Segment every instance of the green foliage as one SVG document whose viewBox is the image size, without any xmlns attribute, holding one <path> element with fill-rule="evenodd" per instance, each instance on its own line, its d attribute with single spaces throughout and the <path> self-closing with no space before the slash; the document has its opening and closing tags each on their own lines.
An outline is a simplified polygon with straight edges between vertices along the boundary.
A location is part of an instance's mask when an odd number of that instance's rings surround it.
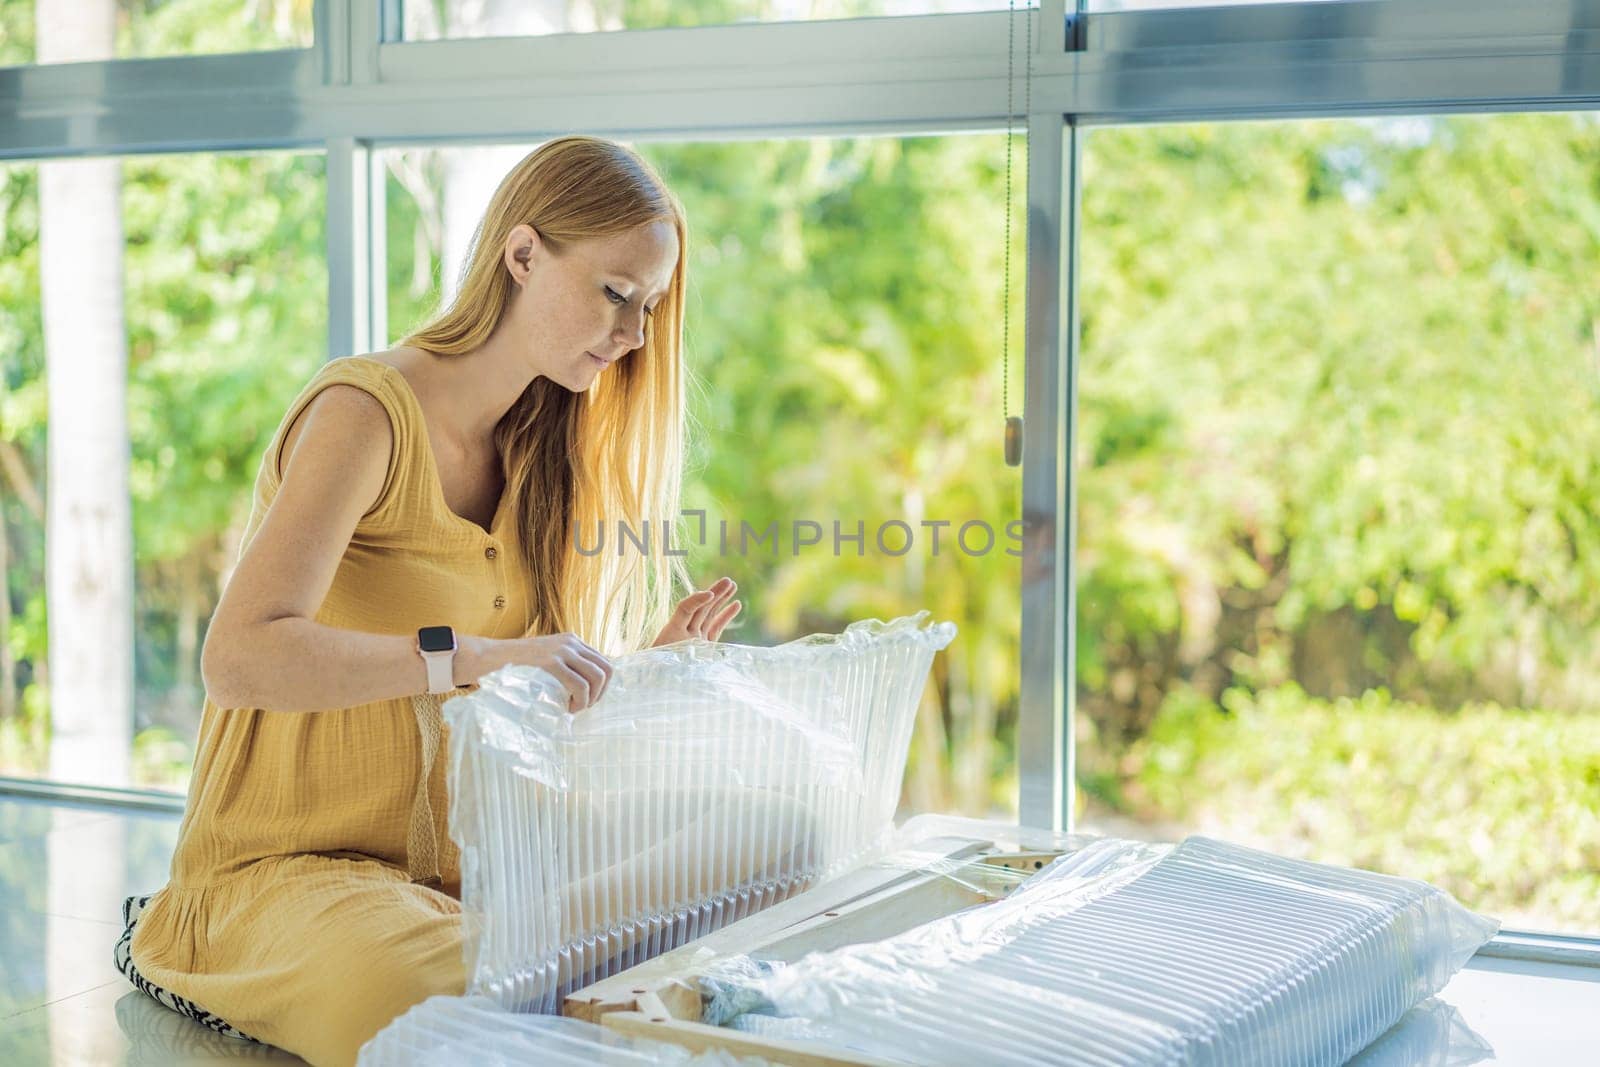
<svg viewBox="0 0 1600 1067">
<path fill-rule="evenodd" d="M 1188 828 L 1279 852 L 1424 879 L 1450 891 L 1469 906 L 1497 915 L 1509 926 L 1600 928 L 1600 717 L 1537 709 L 1507 709 L 1491 704 L 1469 705 L 1449 714 L 1396 700 L 1380 689 L 1339 701 L 1313 700 L 1291 685 L 1253 693 L 1237 688 L 1223 695 L 1226 711 L 1188 689 L 1174 689 L 1149 735 L 1133 746 L 1126 760 L 1128 809 L 1153 820 L 1179 819 Z"/>
<path fill-rule="evenodd" d="M 133 738 L 132 765 L 132 778 L 136 786 L 170 789 L 181 792 L 187 790 L 193 759 L 193 744 L 190 738 L 164 726 L 154 726 L 141 731 Z"/>
<path fill-rule="evenodd" d="M 313 0 L 117 0 L 114 56 L 124 58 L 256 51 L 312 45 Z M 63 3 L 69 0 L 0 0 L 0 66 L 24 65 L 36 61 L 35 15 L 37 3 Z"/>
<path fill-rule="evenodd" d="M 670 0 L 595 0 L 592 4 L 597 24 L 603 27 L 657 28 L 722 25 L 758 19 L 770 5 L 764 0 L 696 0 L 692 3 Z"/>
<path fill-rule="evenodd" d="M 737 527 L 809 519 L 824 526 L 825 545 L 795 557 L 785 535 L 780 555 L 721 556 L 707 551 L 691 559 L 697 574 L 729 573 L 739 580 L 751 623 L 736 640 L 777 640 L 871 616 L 887 618 L 925 608 L 958 624 L 962 635 L 938 667 L 941 714 L 923 716 L 926 749 L 949 761 L 944 775 L 924 763 L 924 789 L 939 803 L 981 813 L 1015 802 L 994 772 L 1012 764 L 995 740 L 1014 710 L 1020 607 L 1019 561 L 1005 552 L 1004 528 L 1019 512 L 1020 478 L 1002 464 L 999 384 L 1004 140 L 988 136 L 644 147 L 685 204 L 691 223 L 690 361 L 701 382 L 693 412 L 699 431 L 689 502 Z M 980 519 L 1001 535 L 992 552 L 968 555 L 954 541 L 960 524 Z M 906 521 L 917 534 L 912 552 L 890 556 L 875 543 L 875 532 L 887 520 Z M 835 521 L 846 535 L 865 530 L 864 547 L 845 542 L 832 552 Z M 923 521 L 948 521 L 935 556 Z M 1011 298 L 1020 343 L 1021 269 Z M 1022 261 L 1019 231 L 1012 260 Z"/>
<path fill-rule="evenodd" d="M 160 695 L 178 679 L 195 676 L 198 664 L 174 662 L 176 627 L 182 617 L 202 623 L 214 607 L 219 574 L 231 565 L 260 457 L 288 402 L 326 357 L 326 273 L 323 254 L 324 170 L 321 156 L 268 153 L 236 156 L 139 157 L 123 163 L 124 310 L 129 362 L 128 394 L 136 574 L 136 677 L 141 725 L 160 718 L 189 732 L 199 707 L 173 707 Z M 0 378 L 0 441 L 16 446 L 37 492 L 45 492 L 46 380 L 39 297 L 37 167 L 8 168 L 0 185 L 0 216 L 7 220 L 0 266 Z M 43 522 L 9 492 L 0 501 L 8 527 L 13 614 L 8 641 L 27 678 L 47 661 Z M 46 690 L 37 684 L 28 690 L 41 702 Z"/>
<path fill-rule="evenodd" d="M 322 255 L 325 168 L 319 155 L 145 157 L 124 163 L 124 220 L 130 369 L 129 402 L 136 540 L 141 563 L 172 559 L 213 545 L 218 535 L 239 517 L 258 464 L 284 409 L 326 356 L 326 272 Z"/>
<path fill-rule="evenodd" d="M 834 19 L 908 13 L 905 3 L 886 3 L 882 0 L 813 0 L 802 7 L 791 2 L 777 7 L 769 0 L 593 0 L 588 6 L 592 8 L 596 24 L 603 29 L 635 29 L 724 25 L 761 20 Z M 1005 6 L 994 0 L 924 0 L 916 12 L 966 11 Z"/>
<path fill-rule="evenodd" d="M 118 56 L 149 56 L 259 51 L 308 46 L 312 45 L 313 0 L 119 0 Z"/>
<path fill-rule="evenodd" d="M 48 764 L 49 728 L 47 696 L 43 685 L 31 684 L 23 690 L 18 711 L 14 716 L 0 720 L 0 775 L 31 777 L 38 775 Z"/>
<path fill-rule="evenodd" d="M 17 66 L 33 62 L 35 55 L 35 1 L 11 0 L 0 4 L 0 66 Z"/>
<path fill-rule="evenodd" d="M 1589 637 L 1600 618 L 1600 549 L 1596 348 L 1600 301 L 1591 283 L 1600 246 L 1600 131 L 1588 115 L 1413 120 L 1411 124 L 1315 123 L 1098 131 L 1091 138 L 1086 181 L 1082 404 L 1080 683 L 1099 689 L 1112 663 L 1142 660 L 1161 639 L 1193 645 L 1181 670 L 1234 651 L 1203 632 L 1231 590 L 1270 614 L 1260 652 L 1294 647 L 1322 616 L 1385 608 L 1399 624 L 1400 640 L 1374 650 L 1369 673 L 1412 694 L 1586 708 L 1600 692 L 1600 660 Z M 1286 661 L 1231 662 L 1216 677 L 1269 686 L 1287 680 Z"/>
<path fill-rule="evenodd" d="M 25 428 L 41 423 L 45 416 L 45 395 L 38 377 L 43 363 L 41 305 L 38 276 L 38 214 L 37 169 L 31 166 L 12 166 L 0 171 L 0 351 L 5 357 L 0 367 L 4 389 L 0 394 L 0 440 L 16 443 L 25 439 Z"/>
<path fill-rule="evenodd" d="M 439 226 L 443 225 L 436 210 L 425 210 L 395 175 L 402 172 L 423 189 L 438 190 L 443 181 L 438 152 L 409 150 L 389 152 L 386 181 L 387 317 L 389 337 L 399 338 L 422 326 L 437 307 L 440 293 L 440 263 L 436 253 Z"/>
</svg>

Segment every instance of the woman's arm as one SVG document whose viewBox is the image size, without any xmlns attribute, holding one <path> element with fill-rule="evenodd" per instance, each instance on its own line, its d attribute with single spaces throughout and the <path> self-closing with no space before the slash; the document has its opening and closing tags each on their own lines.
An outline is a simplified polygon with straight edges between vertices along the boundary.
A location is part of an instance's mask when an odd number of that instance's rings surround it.
<svg viewBox="0 0 1600 1067">
<path fill-rule="evenodd" d="M 280 451 L 282 475 L 278 492 L 222 594 L 210 624 L 202 653 L 202 675 L 208 695 L 219 707 L 259 707 L 275 710 L 318 710 L 426 691 L 425 666 L 406 637 L 342 631 L 313 622 L 359 519 L 374 506 L 382 490 L 393 442 L 388 416 L 378 399 L 353 386 L 333 385 L 318 394 L 291 426 Z"/>
<path fill-rule="evenodd" d="M 220 707 L 250 707 L 287 711 L 317 711 L 427 692 L 426 669 L 411 635 L 382 635 L 334 628 L 314 621 L 356 527 L 381 495 L 393 444 L 388 416 L 379 400 L 353 386 L 335 385 L 320 392 L 288 431 L 282 448 L 283 476 L 275 498 L 224 591 L 210 625 L 202 655 L 202 674 L 208 696 Z M 509 662 L 544 666 L 568 687 L 575 710 L 597 700 L 611 671 L 608 661 L 571 634 L 503 641 L 462 635 L 454 669 L 456 684 L 466 684 Z"/>
</svg>

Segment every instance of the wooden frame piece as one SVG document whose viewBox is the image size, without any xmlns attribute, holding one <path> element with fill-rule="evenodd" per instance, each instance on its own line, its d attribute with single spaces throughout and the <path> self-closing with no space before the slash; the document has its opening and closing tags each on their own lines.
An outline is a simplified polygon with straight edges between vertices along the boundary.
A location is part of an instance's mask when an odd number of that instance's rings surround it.
<svg viewBox="0 0 1600 1067">
<path fill-rule="evenodd" d="M 1062 853 L 1058 851 L 1008 851 L 993 843 L 960 838 L 940 838 L 917 846 L 918 867 L 900 866 L 894 859 L 858 868 L 696 941 L 568 995 L 562 1014 L 607 1026 L 629 1036 L 676 1044 L 695 1052 L 719 1048 L 735 1056 L 756 1056 L 797 1067 L 891 1067 L 890 1062 L 865 1054 L 702 1024 L 705 997 L 699 979 L 713 963 L 740 954 L 788 964 L 811 952 L 885 939 L 927 922 L 1002 898 Z"/>
</svg>

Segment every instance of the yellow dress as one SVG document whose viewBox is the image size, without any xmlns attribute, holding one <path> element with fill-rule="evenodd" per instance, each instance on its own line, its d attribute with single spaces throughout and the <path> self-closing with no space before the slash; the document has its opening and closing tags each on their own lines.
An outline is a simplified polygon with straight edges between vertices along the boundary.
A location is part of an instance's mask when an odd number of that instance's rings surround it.
<svg viewBox="0 0 1600 1067">
<path fill-rule="evenodd" d="M 459 897 L 459 862 L 447 832 L 446 760 L 435 701 L 399 699 L 307 713 L 219 707 L 206 700 L 187 805 L 167 885 L 149 901 L 130 944 L 133 962 L 146 979 L 201 1006 L 244 1032 L 319 1064 L 352 1064 L 361 1044 L 408 1007 L 434 994 L 462 994 L 465 984 Z M 360 387 L 383 403 L 393 427 L 393 453 L 382 496 L 355 530 L 316 620 L 331 627 L 412 636 L 421 625 L 450 624 L 458 632 L 509 639 L 527 630 L 526 581 L 505 496 L 488 532 L 450 511 L 444 499 L 420 406 L 401 373 L 368 357 L 348 357 L 325 364 L 290 408 L 260 466 L 245 545 L 259 527 L 280 483 L 276 459 L 292 421 L 321 389 L 337 383 Z"/>
</svg>

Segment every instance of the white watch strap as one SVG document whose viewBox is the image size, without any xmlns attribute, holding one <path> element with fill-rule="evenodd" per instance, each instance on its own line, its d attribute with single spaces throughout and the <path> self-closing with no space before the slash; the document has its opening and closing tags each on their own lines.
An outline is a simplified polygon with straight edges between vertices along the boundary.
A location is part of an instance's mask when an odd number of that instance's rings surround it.
<svg viewBox="0 0 1600 1067">
<path fill-rule="evenodd" d="M 455 687 L 453 680 L 453 669 L 454 649 L 436 652 L 420 652 L 427 666 L 428 682 L 428 691 L 431 695 L 452 692 Z"/>
</svg>

